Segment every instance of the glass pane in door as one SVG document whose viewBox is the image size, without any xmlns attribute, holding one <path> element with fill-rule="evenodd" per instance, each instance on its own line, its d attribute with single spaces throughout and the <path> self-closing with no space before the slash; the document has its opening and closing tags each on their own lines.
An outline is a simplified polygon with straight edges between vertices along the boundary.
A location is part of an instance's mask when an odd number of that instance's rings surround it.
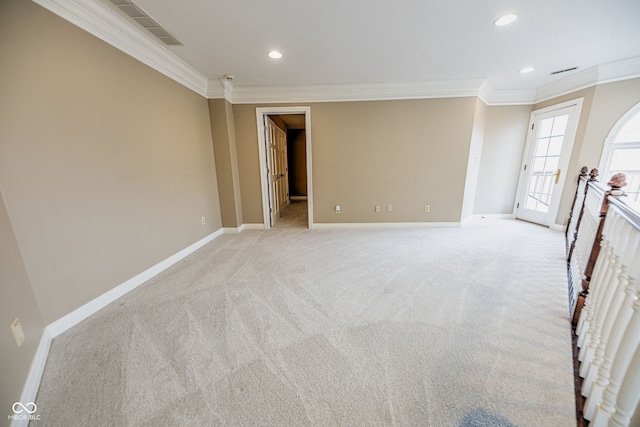
<svg viewBox="0 0 640 427">
<path fill-rule="evenodd" d="M 544 213 L 548 213 L 554 183 L 557 175 L 558 167 L 562 145 L 569 117 L 568 114 L 541 120 L 535 142 L 534 154 L 528 188 L 527 199 L 524 208 Z"/>
</svg>

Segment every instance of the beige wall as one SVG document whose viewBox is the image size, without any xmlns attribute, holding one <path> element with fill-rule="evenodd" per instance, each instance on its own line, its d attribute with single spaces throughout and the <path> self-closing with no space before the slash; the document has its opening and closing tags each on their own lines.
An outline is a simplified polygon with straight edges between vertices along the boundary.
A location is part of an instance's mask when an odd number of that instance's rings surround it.
<svg viewBox="0 0 640 427">
<path fill-rule="evenodd" d="M 33 358 L 35 354 L 44 326 L 30 283 L 14 233 L 9 220 L 2 195 L 0 194 L 0 343 L 0 414 L 5 422 L 4 416 L 12 414 L 10 409 L 14 402 L 18 401 Z M 16 346 L 9 324 L 15 316 L 19 319 L 25 335 L 25 340 L 21 347 Z"/>
<path fill-rule="evenodd" d="M 0 37 L 4 45 L 0 61 L 0 207 L 0 307 L 6 323 L 0 350 L 3 383 L 0 405 L 17 399 L 44 325 L 50 323 L 223 226 L 219 194 L 231 226 L 262 221 L 255 105 L 232 105 L 226 101 L 207 100 L 27 0 L 0 1 Z M 311 105 L 315 222 L 457 222 L 468 214 L 477 173 L 476 213 L 505 213 L 512 206 L 524 141 L 518 137 L 532 107 L 485 107 L 475 98 L 438 99 L 305 104 Z M 533 106 L 537 109 L 580 97 L 585 99 L 565 189 L 558 222 L 566 219 L 580 165 L 597 166 L 605 137 L 619 117 L 640 100 L 640 78 L 586 89 Z M 6 326 L 13 317 L 20 317 L 27 336 L 23 348 L 16 347 Z M 214 150 L 226 159 L 219 161 L 221 188 L 217 185 Z M 480 165 L 473 165 L 478 149 L 482 151 Z M 342 214 L 334 214 L 335 204 L 342 205 Z M 432 213 L 424 214 L 424 204 L 430 204 Z M 374 205 L 381 205 L 382 213 L 374 213 Z M 393 212 L 386 212 L 386 204 L 393 204 Z M 507 163 L 507 171 L 497 173 Z"/>
<path fill-rule="evenodd" d="M 3 41 L 3 52 L 0 58 L 0 184 L 10 220 L 44 324 L 52 322 L 220 228 L 221 223 L 207 100 L 31 2 L 18 0 L 0 2 L 0 37 Z M 3 293 L 12 291 L 14 284 L 2 282 Z M 206 226 L 201 225 L 201 216 L 206 216 Z"/>
<path fill-rule="evenodd" d="M 563 190 L 561 202 L 556 223 L 566 225 L 575 190 L 576 181 L 581 167 L 586 166 L 590 168 L 598 167 L 605 139 L 612 128 L 622 115 L 640 101 L 640 78 L 637 78 L 618 82 L 603 84 L 555 98 L 535 105 L 535 110 L 577 98 L 584 97 L 582 112 L 570 161 L 567 179 Z M 607 182 L 609 177 L 601 177 L 601 181 Z"/>
<path fill-rule="evenodd" d="M 486 122 L 474 210 L 474 214 L 513 214 L 522 157 L 526 143 L 527 128 L 532 108 L 531 104 L 521 106 L 491 106 L 487 108 Z"/>
<path fill-rule="evenodd" d="M 237 227 L 243 224 L 238 171 L 234 119 L 232 106 L 226 99 L 210 99 L 209 106 L 217 178 L 222 222 L 223 227 Z"/>
<path fill-rule="evenodd" d="M 327 103 L 311 103 L 311 111 L 314 223 L 415 222 L 460 222 L 465 178 L 476 104 L 476 98 L 450 98 L 444 99 Z M 255 105 L 234 105 L 239 165 L 244 218 L 246 223 L 262 223 L 262 218 Z M 424 204 L 431 204 L 431 214 L 424 214 Z M 334 214 L 334 205 L 341 205 L 342 213 Z M 382 206 L 383 213 L 374 213 L 374 205 Z M 393 204 L 393 212 L 386 212 L 386 204 Z"/>
<path fill-rule="evenodd" d="M 463 221 L 469 218 L 473 215 L 475 201 L 477 189 L 477 183 L 479 175 L 486 121 L 487 106 L 479 99 L 476 99 L 476 105 L 471 140 L 467 162 L 467 169 L 464 190 L 464 195 L 461 219 Z"/>
</svg>

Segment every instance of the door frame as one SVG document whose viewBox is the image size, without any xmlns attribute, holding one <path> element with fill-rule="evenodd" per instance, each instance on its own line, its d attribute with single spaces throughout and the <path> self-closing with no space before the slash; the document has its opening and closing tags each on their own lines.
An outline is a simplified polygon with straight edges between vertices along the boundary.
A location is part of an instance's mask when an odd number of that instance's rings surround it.
<svg viewBox="0 0 640 427">
<path fill-rule="evenodd" d="M 552 196 L 552 201 L 550 205 L 544 225 L 552 228 L 556 228 L 556 222 L 557 218 L 565 182 L 568 175 L 568 169 L 579 122 L 584 98 L 580 97 L 569 101 L 532 111 L 530 115 L 530 120 L 528 126 L 527 138 L 520 168 L 520 172 L 516 196 L 514 203 L 514 216 L 518 219 L 518 211 L 521 200 L 528 184 L 525 179 L 526 172 L 524 169 L 528 163 L 532 154 L 533 147 L 537 130 L 532 129 L 538 115 L 540 115 L 570 107 L 575 107 L 574 113 L 570 115 L 562 151 L 567 150 L 566 161 L 559 165 L 562 169 L 563 173 L 560 175 L 557 186 L 559 192 L 556 197 Z"/>
<path fill-rule="evenodd" d="M 275 115 L 305 114 L 306 162 L 307 186 L 308 220 L 308 228 L 313 229 L 313 196 L 312 173 L 311 108 L 308 106 L 300 106 L 298 107 L 257 107 L 256 110 L 260 172 L 263 219 L 263 224 L 265 229 L 271 228 L 269 217 L 269 183 L 267 177 L 267 159 L 265 133 L 265 117 Z"/>
</svg>

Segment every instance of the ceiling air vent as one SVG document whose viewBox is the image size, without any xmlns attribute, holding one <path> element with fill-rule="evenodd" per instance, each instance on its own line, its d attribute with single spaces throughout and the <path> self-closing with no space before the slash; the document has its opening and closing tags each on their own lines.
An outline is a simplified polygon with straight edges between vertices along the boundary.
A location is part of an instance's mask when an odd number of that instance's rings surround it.
<svg viewBox="0 0 640 427">
<path fill-rule="evenodd" d="M 578 69 L 577 65 L 576 67 L 569 68 L 561 70 L 558 70 L 550 73 L 550 75 L 554 75 L 571 71 L 576 70 Z"/>
<path fill-rule="evenodd" d="M 179 41 L 138 6 L 128 0 L 109 0 L 118 8 L 141 25 L 156 37 L 166 44 L 173 46 L 180 46 L 183 44 Z"/>
</svg>

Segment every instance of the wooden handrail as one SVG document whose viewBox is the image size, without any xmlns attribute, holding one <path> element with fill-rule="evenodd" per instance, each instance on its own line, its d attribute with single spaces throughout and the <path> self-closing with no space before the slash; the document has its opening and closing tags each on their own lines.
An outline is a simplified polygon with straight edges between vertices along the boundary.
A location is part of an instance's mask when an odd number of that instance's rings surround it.
<svg viewBox="0 0 640 427">
<path fill-rule="evenodd" d="M 587 166 L 583 166 L 581 169 L 579 174 L 573 201 L 569 215 L 569 224 L 571 225 L 574 213 L 578 199 L 581 180 L 587 176 L 588 168 Z M 565 231 L 565 237 L 567 244 L 567 248 L 569 248 L 569 242 L 570 226 Z M 576 227 L 572 230 L 572 234 L 577 231 L 577 224 Z M 571 238 L 573 243 L 575 240 L 575 235 L 572 235 Z"/>
<path fill-rule="evenodd" d="M 624 198 L 614 197 L 609 197 L 609 204 L 614 206 L 619 210 L 621 215 L 630 223 L 637 229 L 640 230 L 640 204 L 628 201 Z"/>
<path fill-rule="evenodd" d="M 581 170 L 577 181 L 576 190 L 569 216 L 568 226 L 565 232 L 565 238 L 567 253 L 567 263 L 569 264 L 573 251 L 577 237 L 578 230 L 582 215 L 582 212 L 584 205 L 585 196 L 587 188 L 586 184 L 586 180 L 588 168 L 585 165 Z M 576 213 L 576 208 L 578 209 Z"/>
</svg>

